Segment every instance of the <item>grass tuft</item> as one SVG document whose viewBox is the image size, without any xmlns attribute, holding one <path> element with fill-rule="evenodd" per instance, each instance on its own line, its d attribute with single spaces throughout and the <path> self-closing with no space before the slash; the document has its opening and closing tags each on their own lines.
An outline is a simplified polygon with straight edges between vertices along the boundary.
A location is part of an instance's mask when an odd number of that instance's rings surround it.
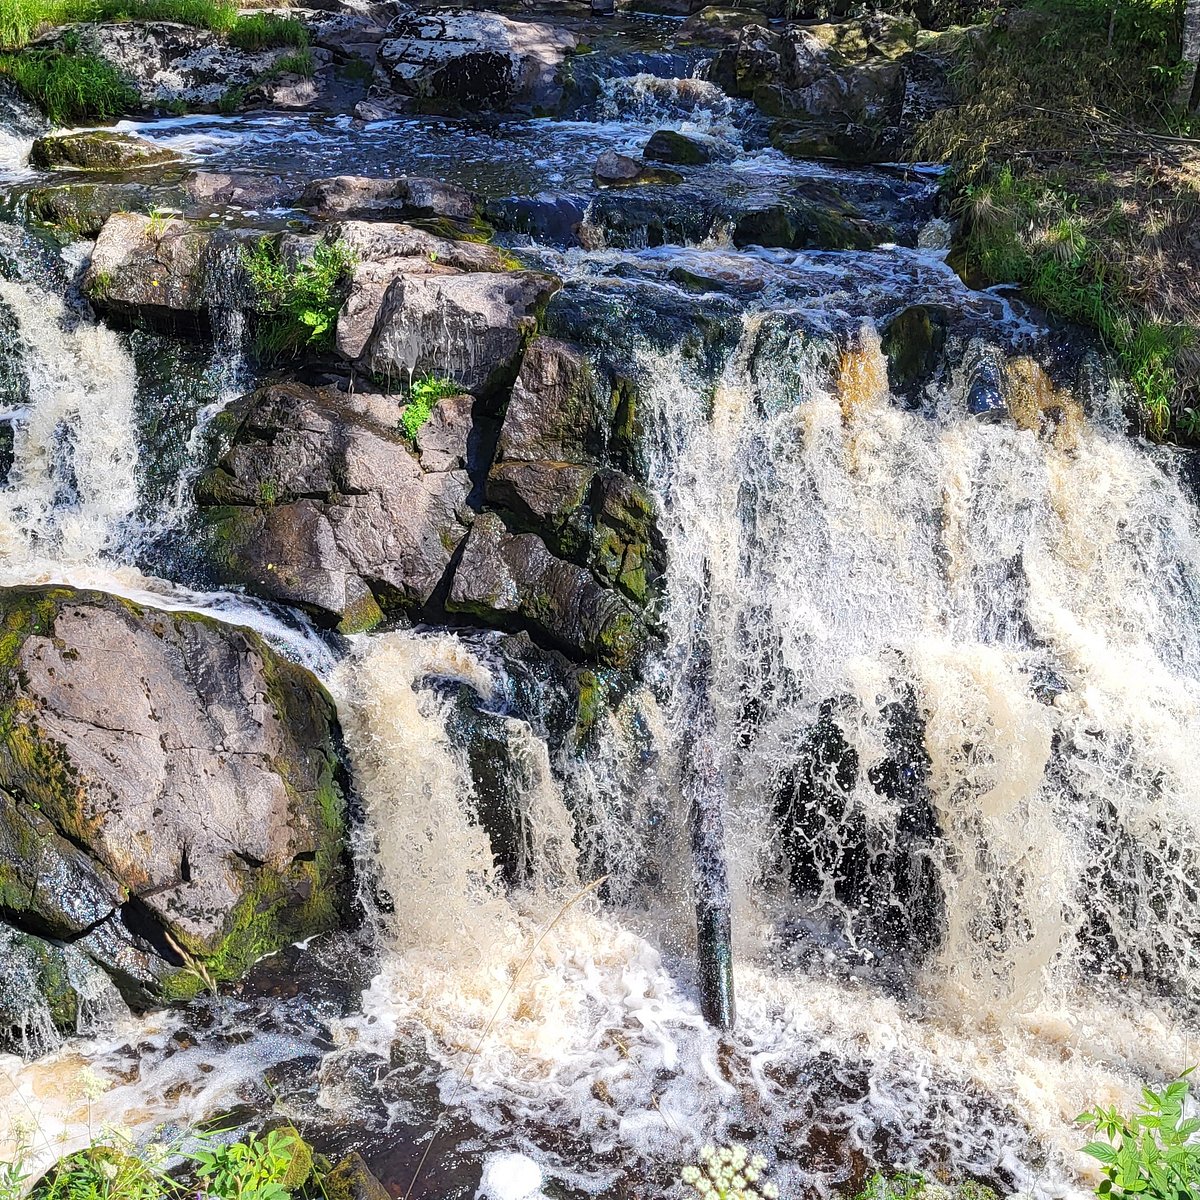
<svg viewBox="0 0 1200 1200">
<path fill-rule="evenodd" d="M 27 51 L 19 53 L 0 54 L 0 75 L 9 78 L 28 99 L 44 112 L 54 125 L 67 125 L 91 118 L 106 120 L 137 108 L 141 102 L 137 92 L 118 70 L 104 59 L 84 53 L 61 53 L 49 51 Z"/>
<path fill-rule="evenodd" d="M 229 40 L 232 45 L 250 51 L 276 47 L 291 46 L 303 49 L 309 45 L 309 37 L 307 29 L 301 21 L 291 17 L 285 17 L 272 13 L 257 13 L 238 17 L 229 32 Z"/>
<path fill-rule="evenodd" d="M 45 28 L 80 22 L 101 22 L 143 20 L 171 21 L 224 33 L 230 32 L 239 21 L 235 0 L 0 0 L 0 49 L 19 49 Z"/>
</svg>

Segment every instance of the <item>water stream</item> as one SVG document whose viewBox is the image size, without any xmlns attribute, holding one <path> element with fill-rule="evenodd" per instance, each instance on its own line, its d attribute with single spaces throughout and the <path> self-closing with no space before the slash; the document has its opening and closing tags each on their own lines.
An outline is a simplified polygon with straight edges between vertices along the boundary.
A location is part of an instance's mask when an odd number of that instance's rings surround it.
<svg viewBox="0 0 1200 1200">
<path fill-rule="evenodd" d="M 1087 1195 L 1070 1120 L 1089 1102 L 1121 1101 L 1200 1057 L 1196 980 L 1200 977 L 1200 515 L 1170 456 L 1128 437 L 1114 390 L 1094 360 L 1066 391 L 1045 374 L 1061 340 L 1036 314 L 1004 296 L 965 288 L 937 250 L 886 246 L 863 252 L 736 250 L 719 236 L 688 246 L 562 247 L 522 238 L 518 248 L 567 280 L 560 308 L 596 314 L 646 406 L 645 471 L 661 511 L 669 564 L 661 652 L 584 751 L 549 736 L 545 704 L 514 700 L 502 635 L 416 630 L 329 640 L 295 615 L 173 575 L 172 541 L 186 541 L 187 480 L 204 453 L 204 423 L 248 381 L 233 327 L 184 385 L 138 371 L 161 351 L 73 311 L 63 275 L 0 280 L 0 308 L 12 315 L 23 372 L 7 486 L 0 492 L 0 574 L 6 584 L 58 579 L 254 626 L 321 676 L 336 697 L 365 817 L 356 847 L 366 928 L 282 957 L 239 994 L 182 1012 L 118 1018 L 30 1063 L 1 1059 L 0 1153 L 11 1122 L 34 1119 L 47 1156 L 101 1121 L 186 1124 L 225 1110 L 283 1108 L 334 1145 L 359 1146 L 400 1193 L 443 1105 L 452 1109 L 417 1195 L 472 1195 L 486 1153 L 530 1154 L 566 1193 L 636 1196 L 665 1189 L 702 1143 L 738 1137 L 765 1151 L 785 1195 L 829 1194 L 875 1165 L 949 1169 L 1040 1198 Z M 791 162 L 755 143 L 747 117 L 700 82 L 637 72 L 608 83 L 591 114 L 493 129 L 269 115 L 139 122 L 138 132 L 195 153 L 210 166 L 317 176 L 360 165 L 456 178 L 494 197 L 572 188 L 590 203 L 590 165 L 600 148 L 630 148 L 664 125 L 714 137 L 729 153 L 711 182 L 730 193 L 785 192 L 837 169 Z M 697 663 L 705 663 L 713 768 L 723 783 L 740 1020 L 728 1038 L 706 1027 L 696 1003 L 686 779 Z M 526 833 L 519 886 L 502 880 L 476 809 L 470 762 L 454 723 L 463 694 L 502 723 L 511 802 Z M 891 396 L 878 327 L 911 302 L 945 307 L 964 320 L 953 368 L 920 398 Z M 1009 359 L 1015 419 L 980 419 L 977 381 L 1000 348 Z M 685 353 L 668 313 L 685 310 L 721 327 L 703 354 Z M 84 1061 L 109 1076 L 113 1088 L 94 1104 L 68 1100 L 68 1080 Z M 702 299 L 678 281 L 678 269 L 716 282 Z M 871 171 L 844 171 L 842 183 L 883 188 Z"/>
</svg>

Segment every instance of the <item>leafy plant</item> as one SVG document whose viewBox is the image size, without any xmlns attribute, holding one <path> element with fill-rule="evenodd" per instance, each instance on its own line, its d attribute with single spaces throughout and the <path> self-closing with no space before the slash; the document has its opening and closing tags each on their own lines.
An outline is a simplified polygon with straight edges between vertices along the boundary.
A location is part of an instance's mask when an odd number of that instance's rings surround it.
<svg viewBox="0 0 1200 1200">
<path fill-rule="evenodd" d="M 311 1150 L 293 1131 L 276 1129 L 263 1137 L 253 1135 L 245 1141 L 207 1147 L 192 1153 L 203 1194 L 219 1197 L 223 1200 L 290 1200 L 292 1187 L 296 1181 L 303 1183 L 311 1167 Z"/>
<path fill-rule="evenodd" d="M 294 74 L 309 78 L 315 73 L 316 66 L 313 54 L 310 48 L 305 47 L 297 52 L 281 56 L 272 66 L 269 74 L 272 78 L 284 74 Z"/>
<path fill-rule="evenodd" d="M 919 1172 L 900 1172 L 889 1176 L 877 1171 L 856 1196 L 854 1200 L 996 1200 L 996 1194 L 989 1188 L 974 1181 L 965 1181 L 953 1184 L 935 1183 Z"/>
<path fill-rule="evenodd" d="M 407 404 L 401 414 L 400 427 L 407 437 L 414 440 L 418 431 L 428 420 L 438 401 L 449 396 L 461 394 L 462 389 L 450 379 L 426 374 L 412 383 Z"/>
<path fill-rule="evenodd" d="M 27 1158 L 31 1150 L 28 1134 L 24 1129 L 16 1129 L 16 1144 L 10 1160 L 0 1162 L 0 1200 L 23 1200 L 27 1182 L 30 1177 L 31 1172 L 27 1164 Z"/>
<path fill-rule="evenodd" d="M 32 1192 L 33 1200 L 160 1200 L 177 1192 L 180 1188 L 167 1173 L 162 1156 L 140 1153 L 127 1136 L 109 1129 L 87 1147 L 58 1161 Z"/>
<path fill-rule="evenodd" d="M 133 87 L 113 65 L 102 58 L 84 53 L 62 53 L 47 51 L 25 51 L 17 54 L 0 54 L 0 74 L 9 77 L 23 94 L 46 114 L 52 123 L 59 125 L 70 124 L 88 118 L 108 119 L 137 107 L 140 99 Z"/>
<path fill-rule="evenodd" d="M 262 310 L 257 333 L 260 351 L 270 356 L 293 355 L 304 349 L 324 349 L 330 345 L 350 272 L 357 259 L 352 249 L 343 242 L 318 241 L 312 256 L 292 267 L 282 261 L 277 242 L 269 237 L 263 237 L 251 248 L 243 250 L 242 261 L 253 286 Z"/>
<path fill-rule="evenodd" d="M 1200 1117 L 1188 1116 L 1190 1089 L 1188 1078 L 1193 1067 L 1159 1093 L 1144 1087 L 1142 1103 L 1134 1114 L 1125 1116 L 1114 1107 L 1099 1107 L 1083 1112 L 1076 1120 L 1096 1131 L 1104 1140 L 1093 1140 L 1082 1151 L 1100 1162 L 1106 1179 L 1096 1188 L 1099 1197 L 1143 1197 L 1147 1200 L 1193 1200 L 1200 1195 L 1200 1143 L 1194 1137 L 1200 1130 Z"/>
</svg>

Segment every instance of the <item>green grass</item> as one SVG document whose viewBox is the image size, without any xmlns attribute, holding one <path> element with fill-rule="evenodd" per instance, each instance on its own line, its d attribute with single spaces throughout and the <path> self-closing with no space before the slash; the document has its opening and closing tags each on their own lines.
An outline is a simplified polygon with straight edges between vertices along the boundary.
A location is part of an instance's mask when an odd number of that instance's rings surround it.
<svg viewBox="0 0 1200 1200">
<path fill-rule="evenodd" d="M 225 33 L 233 29 L 238 22 L 237 7 L 233 0 L 0 0 L 0 49 L 19 49 L 42 29 L 60 25 L 89 21 L 159 20 L 171 21 Z"/>
<path fill-rule="evenodd" d="M 1141 428 L 1159 440 L 1175 431 L 1191 437 L 1200 369 L 1196 330 L 1200 317 L 1191 280 L 1189 232 L 1200 218 L 1200 191 L 1187 178 L 1188 145 L 1173 139 L 1189 131 L 1193 119 L 1171 108 L 1171 96 L 1178 79 L 1178 14 L 1173 0 L 1133 0 L 1111 9 L 1099 0 L 1042 0 L 1037 7 L 1010 14 L 1005 23 L 968 38 L 960 37 L 951 79 L 958 103 L 935 114 L 917 134 L 915 156 L 949 162 L 952 194 L 963 223 L 960 250 L 966 271 L 988 283 L 1013 282 L 1022 285 L 1030 299 L 1063 318 L 1092 327 L 1123 368 L 1138 397 Z"/>
<path fill-rule="evenodd" d="M 288 46 L 303 48 L 309 46 L 309 37 L 307 29 L 300 20 L 271 13 L 258 13 L 238 17 L 229 32 L 229 40 L 232 45 L 245 50 L 258 50 L 266 48 Z"/>
<path fill-rule="evenodd" d="M 268 73 L 268 77 L 275 78 L 284 74 L 296 74 L 310 79 L 315 72 L 315 61 L 311 49 L 306 47 L 291 54 L 283 55 L 275 61 Z"/>
<path fill-rule="evenodd" d="M 414 440 L 421 427 L 428 421 L 436 404 L 445 397 L 462 394 L 462 388 L 448 378 L 426 375 L 414 381 L 411 386 L 407 403 L 401 415 L 399 427 L 410 440 Z"/>
<path fill-rule="evenodd" d="M 136 108 L 140 103 L 138 94 L 126 79 L 107 61 L 88 54 L 27 51 L 19 53 L 0 54 L 0 74 L 9 78 L 29 100 L 42 110 L 54 125 L 68 125 L 90 118 L 109 119 Z"/>
<path fill-rule="evenodd" d="M 355 253 L 342 242 L 318 242 L 311 258 L 291 267 L 280 259 L 277 241 L 263 236 L 254 246 L 243 251 L 242 260 L 262 309 L 256 333 L 260 353 L 269 358 L 293 357 L 306 350 L 322 351 L 332 345 L 338 313 L 343 302 L 351 270 L 356 261 Z"/>
</svg>

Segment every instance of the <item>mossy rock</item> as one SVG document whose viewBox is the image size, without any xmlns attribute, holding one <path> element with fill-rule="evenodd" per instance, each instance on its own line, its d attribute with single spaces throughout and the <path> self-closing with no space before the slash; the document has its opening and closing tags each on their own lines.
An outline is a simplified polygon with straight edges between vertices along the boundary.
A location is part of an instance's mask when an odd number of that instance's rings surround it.
<svg viewBox="0 0 1200 1200">
<path fill-rule="evenodd" d="M 390 1193 L 369 1169 L 361 1156 L 356 1152 L 351 1152 L 323 1179 L 323 1191 L 325 1200 L 391 1200 Z"/>
<path fill-rule="evenodd" d="M 681 165 L 702 165 L 711 162 L 714 156 L 712 150 L 703 144 L 676 131 L 661 128 L 651 136 L 643 151 L 643 157 L 648 160 Z"/>
<path fill-rule="evenodd" d="M 35 140 L 30 151 L 29 164 L 44 169 L 69 169 L 104 172 L 116 172 L 182 161 L 176 152 L 134 135 L 109 131 L 89 131 L 79 133 L 48 135 Z"/>
</svg>

